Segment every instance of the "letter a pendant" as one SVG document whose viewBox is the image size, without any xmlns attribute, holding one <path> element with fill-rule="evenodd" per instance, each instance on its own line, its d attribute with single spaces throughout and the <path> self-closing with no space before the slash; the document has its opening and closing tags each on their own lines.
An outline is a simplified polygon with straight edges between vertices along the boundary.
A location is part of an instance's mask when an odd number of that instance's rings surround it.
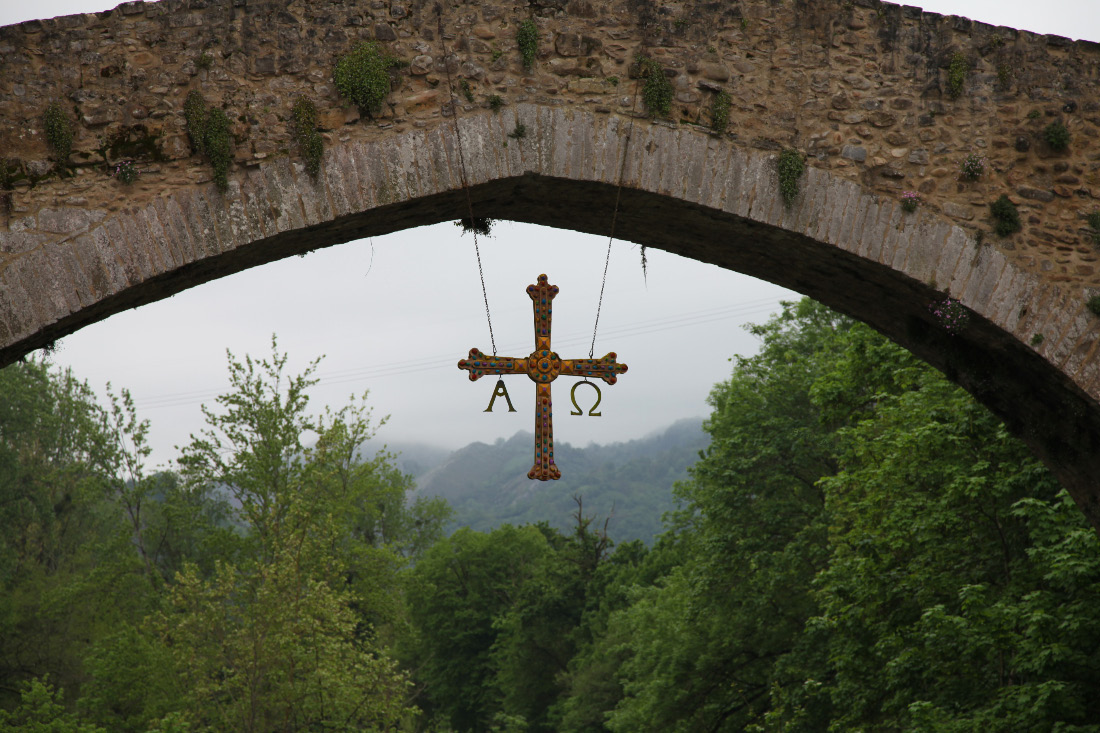
<svg viewBox="0 0 1100 733">
<path fill-rule="evenodd" d="M 499 396 L 503 396 L 507 403 L 509 412 L 516 412 L 510 400 L 505 384 L 502 379 L 498 379 L 495 389 L 489 404 L 485 411 L 486 412 L 492 412 L 494 407 L 495 399 Z"/>
</svg>

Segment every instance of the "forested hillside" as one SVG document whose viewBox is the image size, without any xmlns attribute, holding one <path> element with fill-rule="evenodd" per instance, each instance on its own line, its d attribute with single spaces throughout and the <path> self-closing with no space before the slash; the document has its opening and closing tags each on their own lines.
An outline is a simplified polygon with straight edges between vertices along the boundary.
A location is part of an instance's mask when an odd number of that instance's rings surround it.
<svg viewBox="0 0 1100 733">
<path fill-rule="evenodd" d="M 536 523 L 442 533 L 450 512 L 444 502 L 415 497 L 410 480 L 385 454 L 363 464 L 355 456 L 373 428 L 363 401 L 315 413 L 304 398 L 313 376 L 284 374 L 284 356 L 229 361 L 232 389 L 207 411 L 208 431 L 181 450 L 177 471 L 146 475 L 141 468 L 144 428 L 123 394 L 102 411 L 79 381 L 34 362 L 0 370 L 0 730 L 96 733 L 100 731 L 752 731 L 1100 732 L 1100 538 L 1049 474 L 985 409 L 927 367 L 865 327 L 804 300 L 756 329 L 761 353 L 736 360 L 731 378 L 713 388 L 705 454 L 675 488 L 676 506 L 654 544 L 618 540 L 612 523 L 584 497 Z"/>
<path fill-rule="evenodd" d="M 447 532 L 462 527 L 486 532 L 506 523 L 522 524 L 546 521 L 557 529 L 568 531 L 575 496 L 582 497 L 587 511 L 609 518 L 608 529 L 619 541 L 639 539 L 649 544 L 662 529 L 661 517 L 673 507 L 672 487 L 676 481 L 687 478 L 687 468 L 696 461 L 708 442 L 698 420 L 683 420 L 654 435 L 628 442 L 579 448 L 563 442 L 555 443 L 558 465 L 564 467 L 562 479 L 550 482 L 533 482 L 526 477 L 532 458 L 533 434 L 522 432 L 493 444 L 474 443 L 452 454 L 435 468 L 418 477 L 417 496 L 442 496 L 455 510 Z"/>
</svg>

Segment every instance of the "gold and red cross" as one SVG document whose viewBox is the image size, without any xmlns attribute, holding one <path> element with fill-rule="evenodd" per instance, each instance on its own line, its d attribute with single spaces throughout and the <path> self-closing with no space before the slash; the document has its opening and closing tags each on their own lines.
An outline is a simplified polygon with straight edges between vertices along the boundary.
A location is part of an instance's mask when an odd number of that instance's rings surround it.
<svg viewBox="0 0 1100 733">
<path fill-rule="evenodd" d="M 537 283 L 527 286 L 527 292 L 533 303 L 535 338 L 535 350 L 526 357 L 502 357 L 486 355 L 476 348 L 470 349 L 469 358 L 458 361 L 458 368 L 469 372 L 469 380 L 474 381 L 485 375 L 525 374 L 536 384 L 535 439 L 534 465 L 528 473 L 528 478 L 543 480 L 558 479 L 561 475 L 554 459 L 551 389 L 551 383 L 559 376 L 594 377 L 602 379 L 609 384 L 616 384 L 617 375 L 627 371 L 627 365 L 616 362 L 616 354 L 611 352 L 599 359 L 562 359 L 551 348 L 551 329 L 552 301 L 559 291 L 557 286 L 549 284 L 545 274 L 540 274 Z"/>
</svg>

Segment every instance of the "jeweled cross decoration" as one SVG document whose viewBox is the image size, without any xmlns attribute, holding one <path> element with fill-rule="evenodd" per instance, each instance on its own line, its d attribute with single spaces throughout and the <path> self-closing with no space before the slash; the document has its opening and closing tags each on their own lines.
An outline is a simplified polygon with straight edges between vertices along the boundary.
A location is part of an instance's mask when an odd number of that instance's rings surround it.
<svg viewBox="0 0 1100 733">
<path fill-rule="evenodd" d="M 528 473 L 530 479 L 547 480 L 560 478 L 561 474 L 554 460 L 551 383 L 559 376 L 596 377 L 615 385 L 618 375 L 627 371 L 627 365 L 616 362 L 616 354 L 611 352 L 599 359 L 562 359 L 551 348 L 551 327 L 552 301 L 559 291 L 557 286 L 549 284 L 545 274 L 540 274 L 537 283 L 527 286 L 527 292 L 533 303 L 535 338 L 535 349 L 528 357 L 502 357 L 486 355 L 476 348 L 470 349 L 469 358 L 458 361 L 458 368 L 469 372 L 469 380 L 474 381 L 485 375 L 525 374 L 536 383 L 534 465 Z"/>
</svg>

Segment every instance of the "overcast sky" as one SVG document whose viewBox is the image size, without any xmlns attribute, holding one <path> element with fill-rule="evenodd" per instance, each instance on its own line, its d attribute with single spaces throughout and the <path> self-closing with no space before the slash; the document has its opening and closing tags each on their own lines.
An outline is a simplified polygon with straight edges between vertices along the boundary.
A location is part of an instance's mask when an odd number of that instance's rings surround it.
<svg viewBox="0 0 1100 733">
<path fill-rule="evenodd" d="M 369 389 L 376 416 L 392 415 L 378 437 L 388 441 L 419 440 L 453 448 L 478 440 L 489 442 L 533 427 L 533 384 L 521 376 L 506 380 L 516 413 L 484 413 L 495 383 L 487 377 L 473 384 L 455 365 L 472 346 L 491 352 L 472 237 L 448 223 L 350 243 L 254 269 L 200 286 L 158 303 L 114 316 L 64 339 L 54 361 L 71 367 L 100 394 L 108 381 L 132 391 L 141 415 L 151 420 L 155 464 L 167 464 L 202 425 L 201 408 L 227 387 L 225 352 L 266 356 L 273 332 L 297 372 L 312 358 L 324 355 L 312 406 L 341 405 L 349 395 Z M 732 354 L 751 354 L 757 346 L 742 324 L 764 321 L 781 300 L 798 296 L 771 284 L 650 249 L 648 282 L 643 280 L 637 248 L 628 242 L 614 243 L 595 355 L 613 351 L 631 368 L 614 386 L 603 386 L 602 418 L 568 416 L 570 378 L 554 383 L 556 440 L 580 445 L 632 440 L 681 418 L 707 415 L 706 396 L 714 383 L 728 377 Z M 543 272 L 562 289 L 554 303 L 553 346 L 564 358 L 587 357 L 608 240 L 572 232 L 501 222 L 490 239 L 481 239 L 486 282 L 499 354 L 521 357 L 533 348 L 531 305 L 524 288 Z M 1040 32 L 1100 41 L 1098 0 L 925 0 L 924 9 Z M 47 0 L 35 3 L 0 0 L 0 26 L 28 19 L 108 9 L 118 4 L 112 0 Z M 671 371 L 663 366 L 665 354 L 686 352 L 697 356 L 692 373 Z"/>
</svg>

